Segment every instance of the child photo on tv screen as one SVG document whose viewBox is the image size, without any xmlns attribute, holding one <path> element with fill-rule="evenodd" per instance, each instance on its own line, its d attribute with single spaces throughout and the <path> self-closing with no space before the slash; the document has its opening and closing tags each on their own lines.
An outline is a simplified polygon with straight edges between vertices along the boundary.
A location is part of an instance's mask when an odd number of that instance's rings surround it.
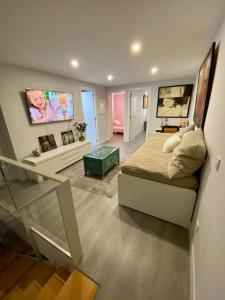
<svg viewBox="0 0 225 300">
<path fill-rule="evenodd" d="M 68 93 L 62 93 L 50 91 L 47 91 L 31 89 L 27 91 L 27 95 L 29 107 L 29 111 L 31 116 L 32 124 L 52 122 L 67 120 L 73 119 L 73 105 L 72 94 Z"/>
<path fill-rule="evenodd" d="M 29 105 L 30 114 L 31 114 L 32 123 L 34 124 L 54 121 L 55 116 L 55 112 L 50 102 L 46 100 L 44 93 L 42 90 L 28 90 L 27 93 Z"/>
</svg>

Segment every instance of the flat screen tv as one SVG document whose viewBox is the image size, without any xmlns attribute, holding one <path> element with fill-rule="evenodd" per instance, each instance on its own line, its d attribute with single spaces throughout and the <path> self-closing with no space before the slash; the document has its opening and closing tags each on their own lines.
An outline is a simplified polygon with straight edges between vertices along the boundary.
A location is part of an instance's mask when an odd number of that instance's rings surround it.
<svg viewBox="0 0 225 300">
<path fill-rule="evenodd" d="M 72 93 L 64 92 L 51 91 L 47 90 L 35 89 L 26 89 L 28 104 L 29 112 L 32 124 L 48 123 L 53 122 L 72 120 L 74 117 L 74 110 Z"/>
</svg>

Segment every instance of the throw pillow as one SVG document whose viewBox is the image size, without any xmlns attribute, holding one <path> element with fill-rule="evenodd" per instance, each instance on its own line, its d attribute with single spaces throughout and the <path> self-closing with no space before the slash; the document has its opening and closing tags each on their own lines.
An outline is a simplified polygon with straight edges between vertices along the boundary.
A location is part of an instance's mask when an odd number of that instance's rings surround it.
<svg viewBox="0 0 225 300">
<path fill-rule="evenodd" d="M 186 133 L 194 130 L 195 128 L 195 124 L 193 124 L 189 125 L 189 126 L 185 128 L 180 130 L 180 133 L 182 136 Z"/>
<path fill-rule="evenodd" d="M 163 152 L 169 153 L 173 151 L 177 145 L 179 145 L 181 142 L 181 136 L 178 134 L 174 134 L 176 135 L 173 135 L 166 140 L 163 146 Z"/>
<path fill-rule="evenodd" d="M 205 160 L 206 154 L 206 147 L 202 130 L 198 128 L 197 130 L 188 132 L 183 135 L 181 143 L 177 146 L 173 152 L 172 158 L 168 165 L 168 175 L 170 179 L 175 178 L 180 178 L 193 175 L 203 164 Z"/>
</svg>

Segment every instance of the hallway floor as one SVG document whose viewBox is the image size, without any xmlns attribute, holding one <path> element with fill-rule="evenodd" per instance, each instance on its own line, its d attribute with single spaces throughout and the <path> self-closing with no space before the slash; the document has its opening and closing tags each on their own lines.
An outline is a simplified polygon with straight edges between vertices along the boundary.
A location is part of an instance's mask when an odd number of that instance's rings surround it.
<svg viewBox="0 0 225 300">
<path fill-rule="evenodd" d="M 89 192 L 72 186 L 83 253 L 83 257 L 78 267 L 101 285 L 95 300 L 143 300 L 147 299 L 158 300 L 164 300 L 168 299 L 179 300 L 185 300 L 189 299 L 189 265 L 188 242 L 188 231 L 180 227 L 125 207 L 119 206 L 117 202 L 118 196 L 117 194 L 111 198 L 101 194 Z M 130 143 L 124 143 L 121 135 L 115 135 L 110 143 L 116 146 L 120 147 L 121 157 L 122 161 L 131 155 L 145 141 L 145 133 L 141 133 L 135 140 Z M 97 179 L 95 184 L 98 185 Z"/>
<path fill-rule="evenodd" d="M 188 231 L 180 227 L 139 212 L 118 205 L 117 176 L 120 170 L 119 165 L 113 169 L 101 180 L 97 178 L 88 178 L 84 177 L 82 161 L 62 170 L 61 174 L 69 177 L 71 181 L 71 186 L 76 212 L 83 254 L 78 266 L 79 269 L 101 285 L 95 300 L 165 300 L 169 299 L 178 300 L 189 300 L 189 274 Z M 65 249 L 67 248 L 66 238 L 56 197 L 54 193 L 49 196 L 43 197 L 41 201 L 35 202 L 32 209 L 33 215 L 37 223 L 49 229 L 49 232 L 54 233 L 54 240 Z M 120 148 L 121 163 L 125 160 L 145 142 L 145 132 L 141 132 L 131 143 L 123 143 L 123 135 L 115 135 L 109 143 Z"/>
</svg>

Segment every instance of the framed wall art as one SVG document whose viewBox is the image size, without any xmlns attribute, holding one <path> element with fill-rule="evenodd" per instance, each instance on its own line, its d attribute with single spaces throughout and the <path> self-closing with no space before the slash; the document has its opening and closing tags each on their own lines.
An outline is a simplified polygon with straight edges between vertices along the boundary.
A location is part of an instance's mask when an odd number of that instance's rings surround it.
<svg viewBox="0 0 225 300">
<path fill-rule="evenodd" d="M 39 141 L 42 151 L 42 152 L 46 152 L 51 150 L 57 148 L 57 147 L 54 136 L 53 134 L 49 134 L 51 135 L 42 136 L 38 137 Z"/>
<path fill-rule="evenodd" d="M 102 99 L 97 99 L 97 113 L 100 114 L 106 114 L 107 110 L 107 104 L 106 99 L 100 98 Z"/>
<path fill-rule="evenodd" d="M 68 131 L 61 132 L 63 144 L 64 145 L 70 144 L 75 142 L 73 132 L 72 130 L 68 130 Z"/>
<path fill-rule="evenodd" d="M 185 85 L 181 85 L 171 86 L 159 87 L 158 94 L 157 110 L 156 115 L 157 118 L 187 118 L 188 116 L 191 99 L 192 94 L 193 86 L 192 84 L 189 84 Z"/>
<path fill-rule="evenodd" d="M 215 54 L 215 44 L 214 42 L 201 66 L 199 71 L 198 82 L 196 100 L 195 105 L 194 118 L 194 122 L 198 128 L 199 127 L 204 128 L 204 125 L 208 107 L 211 93 L 212 85 L 214 76 L 214 72 L 215 64 L 214 66 Z"/>
</svg>

